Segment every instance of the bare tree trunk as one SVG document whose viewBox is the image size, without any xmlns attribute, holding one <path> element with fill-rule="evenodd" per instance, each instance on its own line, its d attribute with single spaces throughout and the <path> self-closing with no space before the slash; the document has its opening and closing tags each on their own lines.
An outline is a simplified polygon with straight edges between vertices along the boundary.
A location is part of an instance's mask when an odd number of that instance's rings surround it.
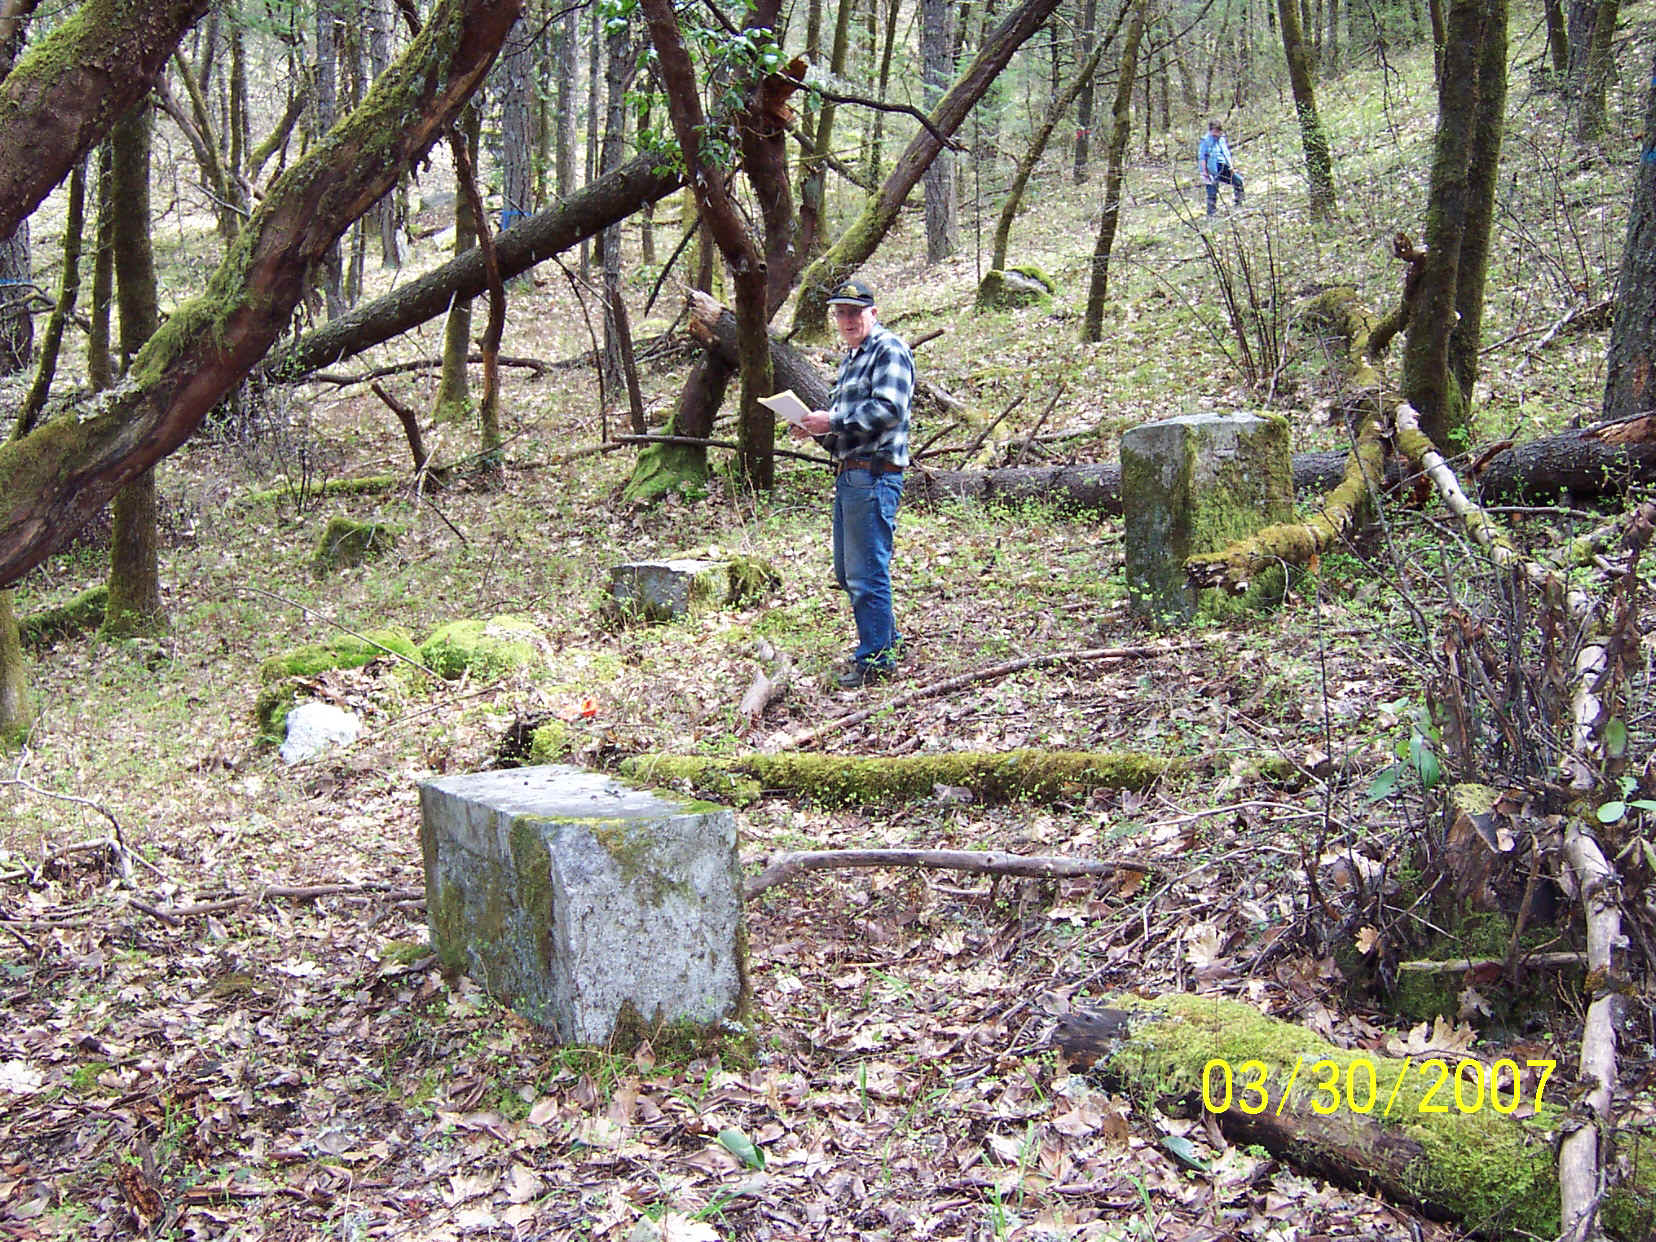
<svg viewBox="0 0 1656 1242">
<path fill-rule="evenodd" d="M 890 74 L 897 35 L 901 0 L 886 0 L 886 22 L 878 78 L 878 97 L 886 99 L 889 86 Z M 884 112 L 875 112 L 869 151 L 867 178 L 869 185 L 879 185 L 883 174 L 883 134 Z"/>
<path fill-rule="evenodd" d="M 101 391 L 111 386 L 115 375 L 111 347 L 111 310 L 114 286 L 114 193 L 111 142 L 105 141 L 98 147 L 97 160 L 95 247 L 88 341 L 88 379 L 94 391 Z"/>
<path fill-rule="evenodd" d="M 599 150 L 600 73 L 599 68 L 602 57 L 602 17 L 599 6 L 594 5 L 592 11 L 592 23 L 589 42 L 586 139 L 585 160 L 585 183 L 590 184 L 596 179 Z M 584 240 L 580 252 L 580 273 L 583 280 L 590 279 L 590 248 Z"/>
<path fill-rule="evenodd" d="M 134 358 L 160 325 L 150 228 L 150 194 L 151 110 L 140 104 L 116 125 L 112 135 L 114 201 L 116 206 L 113 231 L 123 373 L 130 369 Z M 114 496 L 109 590 L 102 630 L 106 635 L 125 637 L 165 628 L 159 585 L 154 469 L 145 471 Z"/>
<path fill-rule="evenodd" d="M 1656 62 L 1652 65 L 1644 113 L 1642 153 L 1635 171 L 1628 229 L 1617 288 L 1616 310 L 1608 345 L 1606 389 L 1603 408 L 1606 419 L 1656 412 Z"/>
<path fill-rule="evenodd" d="M 432 410 L 434 422 L 464 422 L 471 416 L 471 402 L 467 364 L 470 348 L 470 331 L 472 315 L 471 297 L 455 295 L 450 305 L 445 325 L 442 368 Z M 456 172 L 457 189 L 455 205 L 455 255 L 462 255 L 476 246 L 478 224 L 458 168 Z M 465 141 L 468 157 L 475 163 L 480 137 L 483 102 L 481 89 L 467 105 L 459 125 Z"/>
<path fill-rule="evenodd" d="M 1483 296 L 1499 160 L 1505 97 L 1506 0 L 1455 0 L 1449 13 L 1427 216 L 1426 252 L 1408 311 L 1408 333 L 1403 358 L 1401 388 L 1406 401 L 1422 414 L 1422 431 L 1435 444 L 1454 450 L 1465 445 L 1471 422 L 1470 399 L 1477 366 Z"/>
<path fill-rule="evenodd" d="M 949 0 L 921 0 L 921 51 L 924 108 L 929 113 L 935 110 L 953 76 L 953 28 L 954 4 Z M 957 248 L 955 225 L 956 200 L 952 156 L 940 150 L 924 172 L 927 257 L 928 263 L 936 263 L 953 254 Z"/>
<path fill-rule="evenodd" d="M 621 277 L 623 264 L 621 227 L 618 223 L 603 231 L 599 240 L 605 303 L 603 348 L 601 362 L 605 375 L 604 391 L 611 404 L 627 397 L 633 434 L 642 435 L 648 430 L 632 356 Z M 609 174 L 622 163 L 626 111 L 625 98 L 631 82 L 634 59 L 629 25 L 624 19 L 611 18 L 607 35 L 606 116 L 600 158 L 600 174 Z"/>
<path fill-rule="evenodd" d="M 1310 212 L 1313 218 L 1326 221 L 1332 218 L 1335 204 L 1331 151 L 1316 108 L 1311 66 L 1304 42 L 1295 0 L 1278 0 L 1278 18 L 1299 122 L 1307 174 Z"/>
<path fill-rule="evenodd" d="M 1552 76 L 1557 86 L 1562 89 L 1568 84 L 1570 61 L 1570 48 L 1561 0 L 1543 0 L 1543 6 L 1548 38 L 1548 51 Z"/>
<path fill-rule="evenodd" d="M 864 263 L 885 236 L 907 196 L 941 145 L 937 136 L 924 128 L 911 142 L 896 166 L 861 214 L 804 274 L 793 322 L 794 332 L 809 338 L 826 334 L 826 306 L 830 290 Z M 1014 53 L 1038 29 L 1057 6 L 1059 0 L 1025 0 L 985 38 L 984 46 L 931 115 L 932 124 L 944 137 L 953 134 Z"/>
<path fill-rule="evenodd" d="M 1093 121 L 1093 74 L 1089 72 L 1081 77 L 1076 102 L 1076 137 L 1071 179 L 1077 184 L 1085 183 L 1087 175 L 1091 128 Z M 1085 63 L 1090 63 L 1096 68 L 1097 59 L 1091 55 L 1096 35 L 1096 18 L 1097 0 L 1085 0 L 1080 33 L 1080 55 Z"/>
<path fill-rule="evenodd" d="M 800 246 L 806 255 L 821 251 L 824 241 L 822 223 L 825 211 L 827 162 L 832 152 L 832 144 L 838 109 L 833 101 L 824 101 L 815 129 L 810 137 L 811 155 L 803 164 L 806 175 L 802 178 L 799 215 Z M 849 52 L 849 20 L 853 7 L 852 0 L 840 0 L 828 72 L 835 78 L 843 77 Z"/>
<path fill-rule="evenodd" d="M 502 92 L 501 142 L 502 204 L 499 228 L 504 230 L 533 213 L 532 161 L 535 145 L 533 97 L 535 78 L 533 27 L 529 21 L 523 19 L 508 38 L 497 70 Z"/>
<path fill-rule="evenodd" d="M 341 20 L 339 6 L 344 0 L 316 0 L 316 92 L 314 101 L 313 124 L 318 142 L 331 129 L 338 117 L 338 49 Z M 337 243 L 324 256 L 321 270 L 328 317 L 332 318 L 342 314 L 347 308 L 343 293 L 343 268 L 340 248 Z"/>
<path fill-rule="evenodd" d="M 1019 162 L 998 219 L 992 242 L 990 265 L 991 270 L 1004 270 L 1008 255 L 1010 230 L 1018 212 L 1029 180 L 1039 163 L 1053 132 L 1079 94 L 1089 88 L 1099 62 L 1111 39 L 1095 40 L 1093 48 L 1063 92 L 1053 103 L 1045 120 L 1032 139 L 1029 148 Z"/>
<path fill-rule="evenodd" d="M 1609 81 L 1614 71 L 1613 41 L 1619 14 L 1619 0 L 1599 0 L 1595 12 L 1591 35 L 1585 55 L 1580 85 L 1576 132 L 1577 141 L 1590 142 L 1600 137 L 1606 126 L 1606 99 Z"/>
<path fill-rule="evenodd" d="M 1109 261 L 1119 219 L 1125 157 L 1131 126 L 1131 99 L 1138 52 L 1144 29 L 1147 0 L 1137 0 L 1130 16 L 1122 50 L 1117 91 L 1112 110 L 1112 130 L 1109 151 L 1104 209 L 1092 262 L 1089 291 L 1082 340 L 1095 343 L 1102 338 L 1103 309 L 1107 298 Z"/>
<path fill-rule="evenodd" d="M 394 189 L 383 198 L 370 213 L 379 236 L 382 267 L 401 268 L 404 257 L 400 232 L 402 223 L 398 191 Z M 376 81 L 391 64 L 391 41 L 394 22 L 392 7 L 394 0 L 367 0 L 367 16 L 369 27 L 369 58 L 373 76 Z"/>
<path fill-rule="evenodd" d="M 556 192 L 559 198 L 566 198 L 575 192 L 575 149 L 578 90 L 578 49 L 579 35 L 577 9 L 569 5 L 559 22 L 557 53 L 558 116 L 556 134 Z"/>
</svg>

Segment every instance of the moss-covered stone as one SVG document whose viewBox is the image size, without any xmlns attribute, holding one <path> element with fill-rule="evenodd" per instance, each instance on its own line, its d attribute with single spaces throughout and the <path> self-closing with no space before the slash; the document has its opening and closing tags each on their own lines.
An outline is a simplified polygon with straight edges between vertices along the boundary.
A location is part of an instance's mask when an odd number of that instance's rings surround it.
<svg viewBox="0 0 1656 1242">
<path fill-rule="evenodd" d="M 324 643 L 305 645 L 266 659 L 259 667 L 259 681 L 270 684 L 283 679 L 313 677 L 324 671 L 356 668 L 394 653 L 410 660 L 419 661 L 420 654 L 408 632 L 399 626 L 366 631 L 361 638 L 348 634 L 341 634 Z"/>
<path fill-rule="evenodd" d="M 652 754 L 624 760 L 621 772 L 632 779 L 669 788 L 689 787 L 720 799 L 745 804 L 756 799 L 762 789 L 780 789 L 828 803 L 880 803 L 930 798 L 939 784 L 970 789 L 981 800 L 999 802 L 1021 799 L 1052 801 L 1078 799 L 1094 788 L 1142 789 L 1165 776 L 1185 769 L 1184 761 L 1133 752 L 1101 753 L 1018 750 L 996 754 L 970 753 L 853 758 L 831 755 L 794 753 L 727 758 Z"/>
<path fill-rule="evenodd" d="M 1012 268 L 1005 270 L 992 270 L 986 273 L 980 282 L 976 296 L 976 307 L 981 310 L 1000 310 L 1050 306 L 1055 288 L 1049 278 L 1034 268 Z"/>
<path fill-rule="evenodd" d="M 1211 615 L 1233 611 L 1238 605 L 1217 592 L 1198 592 L 1189 583 L 1185 569 L 1186 558 L 1227 547 L 1269 525 L 1286 521 L 1293 512 L 1293 480 L 1288 425 L 1279 415 L 1194 415 L 1141 425 L 1123 435 L 1121 451 L 1126 571 L 1134 614 L 1163 623 L 1187 620 L 1201 612 Z M 1245 606 L 1254 606 L 1273 593 L 1280 600 L 1285 582 L 1261 573 L 1251 580 Z"/>
<path fill-rule="evenodd" d="M 108 585 L 98 585 L 78 594 L 63 604 L 22 618 L 19 623 L 21 641 L 26 646 L 37 646 L 95 631 L 102 623 L 108 596 Z"/>
<path fill-rule="evenodd" d="M 303 678 L 283 678 L 264 684 L 255 699 L 254 714 L 258 729 L 259 740 L 273 744 L 281 743 L 285 735 L 285 725 L 288 715 L 303 695 L 306 683 Z"/>
<path fill-rule="evenodd" d="M 544 664 L 547 641 L 537 626 L 526 618 L 502 614 L 488 620 L 464 619 L 449 623 L 434 631 L 419 647 L 421 661 L 440 676 L 452 680 L 469 673 L 474 679 L 494 679 Z"/>
<path fill-rule="evenodd" d="M 311 562 L 313 569 L 320 575 L 377 560 L 391 551 L 402 534 L 402 528 L 394 524 L 376 521 L 362 522 L 336 515 L 330 519 L 317 540 Z"/>
<path fill-rule="evenodd" d="M 530 764 L 557 763 L 572 754 L 577 742 L 577 734 L 570 724 L 560 719 L 553 719 L 533 729 L 530 734 L 528 757 Z"/>
</svg>

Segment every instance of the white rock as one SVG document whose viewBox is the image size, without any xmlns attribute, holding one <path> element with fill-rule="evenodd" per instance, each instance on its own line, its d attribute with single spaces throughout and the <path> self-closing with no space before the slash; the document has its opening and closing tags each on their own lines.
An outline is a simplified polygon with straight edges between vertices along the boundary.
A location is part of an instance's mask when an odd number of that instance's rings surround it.
<svg viewBox="0 0 1656 1242">
<path fill-rule="evenodd" d="M 313 701 L 295 706 L 287 717 L 285 739 L 280 749 L 281 758 L 291 766 L 319 755 L 332 748 L 354 742 L 361 733 L 362 723 L 359 717 L 335 706 Z"/>
</svg>

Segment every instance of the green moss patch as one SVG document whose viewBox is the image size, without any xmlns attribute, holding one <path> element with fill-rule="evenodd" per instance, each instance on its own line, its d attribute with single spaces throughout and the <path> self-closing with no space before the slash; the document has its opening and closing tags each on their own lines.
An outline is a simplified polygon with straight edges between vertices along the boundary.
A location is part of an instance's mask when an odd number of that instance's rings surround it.
<svg viewBox="0 0 1656 1242">
<path fill-rule="evenodd" d="M 316 543 L 311 562 L 313 569 L 320 575 L 377 560 L 391 551 L 403 532 L 401 528 L 391 523 L 377 522 L 360 522 L 340 516 L 330 519 Z"/>
<path fill-rule="evenodd" d="M 420 645 L 419 652 L 422 662 L 439 675 L 451 681 L 469 673 L 475 679 L 493 679 L 545 663 L 546 640 L 534 623 L 525 618 L 503 615 L 486 620 L 466 619 L 451 622 L 439 628 Z"/>
<path fill-rule="evenodd" d="M 637 756 L 621 763 L 622 774 L 633 780 L 673 788 L 686 786 L 712 797 L 744 803 L 753 801 L 762 789 L 778 789 L 828 803 L 880 803 L 931 798 L 937 784 L 968 788 L 983 801 L 1000 802 L 1016 800 L 1063 801 L 1080 798 L 1093 788 L 1141 789 L 1170 774 L 1185 770 L 1185 761 L 1132 752 L 1104 753 L 1016 750 L 998 754 L 966 753 L 857 758 L 810 754 L 753 755 L 740 758 L 658 755 Z"/>
<path fill-rule="evenodd" d="M 282 679 L 312 677 L 324 671 L 361 667 L 373 660 L 387 657 L 391 652 L 417 662 L 421 656 L 408 632 L 400 628 L 392 627 L 367 631 L 362 638 L 343 633 L 325 643 L 302 646 L 265 660 L 259 667 L 259 680 L 267 685 Z"/>
<path fill-rule="evenodd" d="M 60 606 L 29 615 L 19 620 L 19 634 L 23 645 L 33 647 L 95 631 L 102 624 L 108 597 L 108 585 L 99 585 L 82 592 Z"/>
</svg>

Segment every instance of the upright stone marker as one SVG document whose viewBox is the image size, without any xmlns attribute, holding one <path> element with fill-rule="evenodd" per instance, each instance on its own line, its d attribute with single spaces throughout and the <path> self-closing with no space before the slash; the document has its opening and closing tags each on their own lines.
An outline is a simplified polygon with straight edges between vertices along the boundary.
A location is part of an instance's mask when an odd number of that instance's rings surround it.
<svg viewBox="0 0 1656 1242">
<path fill-rule="evenodd" d="M 487 772 L 436 781 L 420 786 L 428 914 L 435 950 L 444 965 L 467 972 L 492 993 L 566 1042 L 603 1044 L 623 1025 L 687 1021 L 705 1027 L 743 1014 L 746 1004 L 745 944 L 735 820 L 730 810 L 656 794 L 566 765 Z"/>
<path fill-rule="evenodd" d="M 1121 447 L 1126 569 L 1132 612 L 1165 623 L 1187 620 L 1196 615 L 1203 593 L 1189 585 L 1183 566 L 1189 555 L 1220 549 L 1271 524 L 1291 520 L 1293 509 L 1292 467 L 1287 420 L 1275 415 L 1202 413 L 1144 424 L 1124 432 Z"/>
</svg>

